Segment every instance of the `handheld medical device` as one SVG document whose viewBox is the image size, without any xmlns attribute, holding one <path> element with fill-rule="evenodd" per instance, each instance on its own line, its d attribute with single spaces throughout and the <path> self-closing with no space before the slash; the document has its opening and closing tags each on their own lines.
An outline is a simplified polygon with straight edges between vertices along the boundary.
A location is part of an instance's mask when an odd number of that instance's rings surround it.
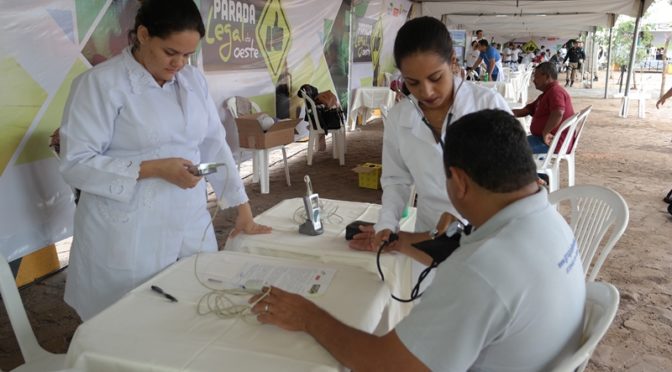
<svg viewBox="0 0 672 372">
<path fill-rule="evenodd" d="M 307 189 L 306 194 L 303 198 L 304 206 L 306 213 L 306 220 L 299 228 L 299 233 L 313 236 L 323 234 L 323 229 L 321 217 L 321 213 L 318 194 L 313 192 L 311 181 L 309 176 L 307 174 L 304 178 Z"/>
<path fill-rule="evenodd" d="M 193 175 L 198 176 L 202 176 L 217 172 L 217 168 L 226 165 L 223 163 L 202 163 L 198 164 L 192 165 L 188 167 L 188 171 L 192 173 Z"/>
</svg>

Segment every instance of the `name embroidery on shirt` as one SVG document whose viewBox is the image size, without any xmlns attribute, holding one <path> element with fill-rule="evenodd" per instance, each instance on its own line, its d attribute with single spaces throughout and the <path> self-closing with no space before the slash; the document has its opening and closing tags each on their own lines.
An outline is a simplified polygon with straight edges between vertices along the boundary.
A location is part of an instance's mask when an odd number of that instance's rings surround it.
<svg viewBox="0 0 672 372">
<path fill-rule="evenodd" d="M 558 268 L 562 269 L 566 265 L 566 273 L 569 273 L 573 267 L 579 254 L 578 248 L 575 239 L 570 246 L 563 256 L 563 257 L 558 263 Z"/>
</svg>

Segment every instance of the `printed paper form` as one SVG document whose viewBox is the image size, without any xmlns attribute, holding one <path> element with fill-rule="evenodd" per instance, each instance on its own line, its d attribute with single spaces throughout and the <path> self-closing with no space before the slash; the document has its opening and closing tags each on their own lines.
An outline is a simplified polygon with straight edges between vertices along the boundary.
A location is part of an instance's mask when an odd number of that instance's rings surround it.
<svg viewBox="0 0 672 372">
<path fill-rule="evenodd" d="M 306 296 L 318 296 L 324 293 L 328 288 L 335 274 L 336 270 L 327 268 L 315 268 L 277 265 L 264 264 L 246 263 L 240 272 L 236 283 L 242 287 L 249 280 L 257 280 L 280 288 L 284 290 Z"/>
</svg>

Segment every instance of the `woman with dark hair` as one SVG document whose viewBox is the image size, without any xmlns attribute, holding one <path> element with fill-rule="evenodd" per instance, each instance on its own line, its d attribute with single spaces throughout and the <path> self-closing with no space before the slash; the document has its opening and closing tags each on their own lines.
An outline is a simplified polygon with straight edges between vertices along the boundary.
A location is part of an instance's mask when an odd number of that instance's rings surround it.
<svg viewBox="0 0 672 372">
<path fill-rule="evenodd" d="M 391 233 L 398 231 L 402 213 L 410 197 L 411 188 L 414 184 L 417 192 L 417 218 L 415 230 L 424 234 L 399 234 L 400 242 L 390 244 L 390 249 L 407 245 L 410 240 L 427 240 L 435 237 L 438 232 L 436 228 L 442 214 L 448 212 L 459 218 L 459 214 L 448 198 L 442 164 L 442 136 L 449 125 L 464 115 L 484 109 L 499 109 L 510 112 L 508 105 L 502 96 L 493 91 L 462 80 L 459 76 L 454 75 L 451 68 L 454 53 L 450 34 L 443 23 L 433 17 L 421 17 L 410 20 L 399 29 L 394 46 L 394 58 L 410 94 L 394 106 L 389 112 L 384 131 L 382 162 L 383 166 L 381 181 L 383 192 L 380 217 L 374 228 L 359 227 L 364 232 L 355 236 L 350 245 L 352 249 L 376 250 L 383 241 L 387 241 Z"/>
<path fill-rule="evenodd" d="M 269 232 L 270 228 L 255 224 L 245 191 L 230 150 L 226 144 L 224 131 L 202 73 L 187 63 L 205 32 L 199 11 L 192 0 L 144 0 L 137 14 L 134 29 L 129 33 L 131 44 L 119 55 L 85 72 L 73 82 L 61 129 L 62 149 L 61 173 L 67 182 L 82 192 L 75 216 L 74 237 L 65 292 L 65 301 L 74 307 L 83 320 L 90 318 L 134 288 L 180 258 L 202 251 L 217 251 L 217 243 L 206 206 L 206 183 L 194 168 L 195 164 L 209 162 L 223 163 L 218 171 L 207 176 L 217 195 L 222 208 L 237 207 L 238 214 L 232 234 Z"/>
</svg>

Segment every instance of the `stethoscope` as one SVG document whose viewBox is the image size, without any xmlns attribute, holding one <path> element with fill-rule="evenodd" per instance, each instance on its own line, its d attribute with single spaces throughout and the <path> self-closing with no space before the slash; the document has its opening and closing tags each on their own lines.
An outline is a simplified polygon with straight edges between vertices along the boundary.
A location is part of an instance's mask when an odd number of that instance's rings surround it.
<svg viewBox="0 0 672 372">
<path fill-rule="evenodd" d="M 414 100 L 408 95 L 401 91 L 401 89 L 397 89 L 397 92 L 402 94 L 406 98 L 409 100 L 421 117 L 422 121 L 425 125 L 431 132 L 436 141 L 440 144 L 440 145 L 443 150 L 444 144 L 440 131 L 438 134 L 433 126 L 432 126 L 422 110 Z M 450 125 L 452 121 L 453 115 L 453 107 L 457 96 L 464 82 L 462 79 L 456 91 L 447 116 L 446 123 L 446 127 Z"/>
</svg>

